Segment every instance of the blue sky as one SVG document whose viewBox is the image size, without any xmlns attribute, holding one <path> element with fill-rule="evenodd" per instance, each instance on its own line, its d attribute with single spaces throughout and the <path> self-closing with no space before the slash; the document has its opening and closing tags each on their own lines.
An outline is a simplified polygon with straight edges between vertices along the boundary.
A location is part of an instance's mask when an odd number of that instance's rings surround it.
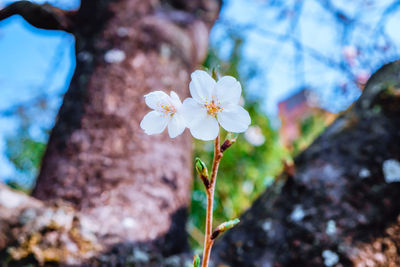
<svg viewBox="0 0 400 267">
<path fill-rule="evenodd" d="M 15 171 L 4 155 L 4 136 L 12 135 L 17 124 L 14 118 L 1 115 L 2 111 L 40 97 L 50 98 L 55 108 L 61 104 L 61 97 L 67 88 L 75 67 L 74 42 L 72 35 L 59 31 L 49 31 L 37 29 L 31 26 L 18 16 L 14 16 L 0 23 L 0 86 L 1 90 L 0 107 L 0 180 L 15 176 Z M 336 94 L 335 87 L 340 82 L 346 83 L 346 79 L 341 72 L 322 63 L 306 53 L 303 56 L 303 67 L 300 71 L 294 66 L 293 56 L 296 50 L 291 42 L 283 43 L 266 34 L 251 30 L 242 33 L 244 40 L 243 55 L 247 61 L 255 64 L 259 70 L 259 74 L 249 82 L 248 90 L 263 100 L 265 111 L 272 116 L 276 115 L 278 101 L 299 90 L 300 85 L 307 85 L 320 95 L 322 105 L 334 111 L 343 110 L 359 96 L 360 91 L 352 86 L 345 96 Z M 348 16 L 356 16 L 367 28 L 357 27 L 343 40 L 340 29 L 335 26 L 334 17 L 330 16 L 316 0 L 306 0 L 294 36 L 308 47 L 318 51 L 323 55 L 339 62 L 344 57 L 340 45 L 368 46 L 379 43 L 373 30 L 385 8 L 393 1 L 385 0 L 376 1 L 360 0 L 338 0 L 334 1 L 337 8 L 345 11 Z M 221 55 L 227 55 L 232 45 L 228 38 L 224 38 L 227 28 L 250 24 L 277 34 L 284 34 L 288 27 L 288 20 L 276 21 L 276 8 L 263 8 L 268 1 L 231 0 L 226 2 L 221 13 L 222 22 L 216 24 L 211 35 L 211 42 L 219 51 Z M 353 70 L 372 72 L 384 63 L 399 57 L 399 49 L 395 46 L 383 56 L 374 50 L 368 54 L 360 55 L 360 63 Z M 393 14 L 384 24 L 385 30 L 395 44 L 400 45 L 400 17 Z M 46 138 L 41 135 L 40 127 L 49 127 L 53 124 L 56 112 L 38 118 L 37 125 L 33 125 L 30 134 L 36 138 Z M 62 8 L 75 9 L 79 2 L 75 0 L 49 1 Z M 0 7 L 14 1 L 0 0 Z M 290 0 L 284 3 L 293 3 L 297 0 Z M 361 4 L 369 2 L 374 4 Z"/>
<path fill-rule="evenodd" d="M 58 106 L 61 102 L 61 95 L 67 88 L 75 66 L 74 51 L 74 39 L 72 35 L 59 31 L 50 31 L 34 28 L 21 17 L 14 16 L 6 20 L 0 22 L 0 86 L 1 90 L 0 105 L 0 113 L 5 110 L 10 110 L 22 103 L 28 103 L 35 99 L 44 97 L 48 99 L 52 99 L 53 105 Z M 4 116 L 0 116 L 0 180 L 4 180 L 15 175 L 15 170 L 11 163 L 9 163 L 5 156 L 5 136 L 12 135 L 16 128 L 17 122 L 14 117 Z M 54 121 L 55 113 L 50 116 L 44 116 L 38 119 L 38 123 L 32 127 L 30 134 L 40 139 L 45 138 L 37 135 L 42 135 L 42 131 L 37 130 L 40 127 L 51 127 Z M 7 1 L 1 1 L 0 5 L 5 3 Z"/>
</svg>

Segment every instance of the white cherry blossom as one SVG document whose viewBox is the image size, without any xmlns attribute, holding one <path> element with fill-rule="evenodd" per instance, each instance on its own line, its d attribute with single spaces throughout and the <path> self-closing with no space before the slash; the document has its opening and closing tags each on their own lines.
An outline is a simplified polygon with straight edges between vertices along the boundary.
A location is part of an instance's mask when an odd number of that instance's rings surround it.
<svg viewBox="0 0 400 267">
<path fill-rule="evenodd" d="M 189 87 L 192 98 L 185 99 L 182 105 L 182 115 L 185 119 L 186 125 L 190 130 L 191 133 L 195 138 L 206 141 L 215 139 L 219 132 L 219 124 L 227 131 L 236 133 L 245 132 L 251 122 L 250 116 L 246 110 L 239 105 L 241 94 L 241 85 L 234 77 L 228 76 L 224 76 L 216 82 L 209 74 L 204 71 L 198 70 L 192 73 Z"/>
<path fill-rule="evenodd" d="M 179 135 L 184 131 L 185 127 L 185 123 L 180 111 L 182 104 L 179 97 L 175 92 L 171 91 L 169 95 L 161 91 L 154 91 L 144 96 L 146 104 L 154 110 L 145 115 L 139 126 L 149 135 L 158 134 L 164 131 L 164 130 L 168 125 L 168 132 L 170 137 L 174 138 Z"/>
</svg>

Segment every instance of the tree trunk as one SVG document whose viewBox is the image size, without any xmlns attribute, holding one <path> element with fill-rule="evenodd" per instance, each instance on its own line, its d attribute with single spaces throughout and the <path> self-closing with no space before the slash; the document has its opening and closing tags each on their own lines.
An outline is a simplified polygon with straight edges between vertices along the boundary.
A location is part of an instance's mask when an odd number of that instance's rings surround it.
<svg viewBox="0 0 400 267">
<path fill-rule="evenodd" d="M 139 127 L 139 123 L 149 109 L 145 106 L 143 95 L 155 90 L 175 91 L 182 96 L 188 95 L 189 75 L 196 65 L 201 63 L 207 53 L 208 31 L 217 15 L 218 5 L 213 1 L 192 1 L 188 7 L 184 2 L 170 2 L 121 0 L 117 1 L 84 1 L 80 13 L 80 20 L 74 33 L 76 38 L 77 68 L 69 89 L 66 95 L 50 139 L 33 195 L 42 200 L 62 199 L 73 204 L 76 209 L 102 223 L 99 230 L 106 243 L 147 241 L 155 239 L 168 233 L 174 236 L 163 243 L 163 249 L 168 253 L 181 251 L 185 243 L 184 234 L 186 209 L 189 204 L 192 173 L 191 140 L 188 134 L 171 140 L 166 134 L 158 136 L 147 136 Z M 172 225 L 172 215 L 176 219 Z M 194 16 L 195 12 L 203 15 Z"/>
<path fill-rule="evenodd" d="M 392 266 L 400 266 L 400 204 L 399 200 L 400 188 L 400 60 L 385 66 L 372 76 L 359 100 L 330 126 L 309 148 L 296 158 L 294 166 L 287 169 L 271 188 L 264 192 L 248 211 L 242 216 L 241 223 L 235 228 L 227 233 L 216 245 L 212 255 L 215 263 L 231 266 Z"/>
<path fill-rule="evenodd" d="M 121 244 L 151 242 L 165 255 L 185 251 L 187 242 L 185 230 L 186 210 L 190 202 L 192 175 L 191 139 L 188 132 L 175 139 L 170 139 L 167 134 L 148 136 L 140 129 L 139 123 L 149 109 L 144 102 L 144 95 L 154 90 L 175 91 L 182 97 L 187 97 L 190 74 L 204 59 L 207 53 L 209 31 L 219 12 L 220 2 L 216 0 L 183 1 L 179 0 L 160 1 L 126 0 L 83 0 L 80 9 L 75 12 L 65 12 L 47 4 L 39 5 L 24 1 L 14 3 L 0 12 L 0 19 L 19 13 L 32 24 L 42 28 L 64 30 L 73 33 L 76 38 L 76 54 L 77 64 L 75 73 L 58 115 L 57 121 L 51 134 L 33 196 L 41 200 L 52 202 L 62 200 L 91 222 L 91 227 L 96 233 L 100 243 L 109 247 Z"/>
</svg>

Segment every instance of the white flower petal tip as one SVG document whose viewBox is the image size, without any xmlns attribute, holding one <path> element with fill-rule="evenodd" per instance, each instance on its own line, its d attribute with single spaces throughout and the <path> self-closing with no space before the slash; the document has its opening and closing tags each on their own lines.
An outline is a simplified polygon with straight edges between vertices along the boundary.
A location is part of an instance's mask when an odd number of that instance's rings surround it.
<svg viewBox="0 0 400 267">
<path fill-rule="evenodd" d="M 216 83 L 214 79 L 206 72 L 201 70 L 197 70 L 191 74 L 191 79 L 192 79 L 189 85 L 189 87 L 191 95 L 197 102 L 201 103 L 207 99 L 211 99 L 214 88 Z"/>
<path fill-rule="evenodd" d="M 225 76 L 221 78 L 216 82 L 206 71 L 197 70 L 190 75 L 192 79 L 189 85 L 190 91 L 192 97 L 185 100 L 182 105 L 182 115 L 187 126 L 193 136 L 198 139 L 208 141 L 216 138 L 218 134 L 220 124 L 226 131 L 237 133 L 245 132 L 248 128 L 251 122 L 249 114 L 244 108 L 239 105 L 242 89 L 240 84 L 233 76 Z"/>
<path fill-rule="evenodd" d="M 155 91 L 150 93 L 149 93 L 144 96 L 146 105 L 150 108 L 153 109 L 157 109 L 157 107 L 161 104 L 165 105 L 168 104 L 168 99 L 169 97 L 165 92 L 161 91 Z"/>
<path fill-rule="evenodd" d="M 224 76 L 217 82 L 215 90 L 216 92 L 217 97 L 220 101 L 220 102 L 228 104 L 238 104 L 240 100 L 242 89 L 240 84 L 234 77 L 230 76 Z"/>
<path fill-rule="evenodd" d="M 175 107 L 177 110 L 181 107 L 182 103 L 178 95 L 173 91 L 171 91 L 170 94 L 170 98 L 172 103 Z"/>
<path fill-rule="evenodd" d="M 146 104 L 149 107 L 154 110 L 145 115 L 139 126 L 149 135 L 158 134 L 164 131 L 168 125 L 168 132 L 170 137 L 174 138 L 182 134 L 186 126 L 185 125 L 184 120 L 180 113 L 180 109 L 182 104 L 179 97 L 175 92 L 171 91 L 169 95 L 161 91 L 154 91 L 144 96 Z"/>
</svg>

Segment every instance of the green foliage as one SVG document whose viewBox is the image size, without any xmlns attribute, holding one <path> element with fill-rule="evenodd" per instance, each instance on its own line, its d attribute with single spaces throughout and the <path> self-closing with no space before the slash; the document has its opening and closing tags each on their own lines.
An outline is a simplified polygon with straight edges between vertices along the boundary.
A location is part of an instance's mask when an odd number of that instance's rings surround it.
<svg viewBox="0 0 400 267">
<path fill-rule="evenodd" d="M 12 179 L 7 181 L 7 184 L 14 189 L 26 192 L 30 191 L 35 178 L 39 169 L 42 157 L 46 148 L 46 143 L 41 140 L 34 139 L 29 133 L 29 130 L 35 122 L 35 114 L 21 108 L 18 113 L 19 124 L 14 134 L 6 137 L 6 156 L 16 169 L 17 173 Z M 45 131 L 41 129 L 40 131 Z"/>
<path fill-rule="evenodd" d="M 9 138 L 7 141 L 7 145 L 9 149 L 7 152 L 7 156 L 12 163 L 13 163 L 17 170 L 26 173 L 30 175 L 36 173 L 36 170 L 40 163 L 41 156 L 42 156 L 45 148 L 45 144 L 41 142 L 36 141 L 28 137 L 22 138 Z"/>
</svg>

